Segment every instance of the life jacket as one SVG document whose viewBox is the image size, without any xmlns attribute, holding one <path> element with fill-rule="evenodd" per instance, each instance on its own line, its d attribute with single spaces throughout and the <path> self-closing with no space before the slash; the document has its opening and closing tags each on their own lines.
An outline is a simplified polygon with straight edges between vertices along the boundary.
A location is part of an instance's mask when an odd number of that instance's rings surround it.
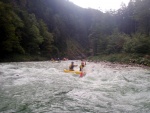
<svg viewBox="0 0 150 113">
<path fill-rule="evenodd" d="M 84 64 L 81 64 L 80 66 L 80 70 L 81 72 L 84 66 Z"/>
</svg>

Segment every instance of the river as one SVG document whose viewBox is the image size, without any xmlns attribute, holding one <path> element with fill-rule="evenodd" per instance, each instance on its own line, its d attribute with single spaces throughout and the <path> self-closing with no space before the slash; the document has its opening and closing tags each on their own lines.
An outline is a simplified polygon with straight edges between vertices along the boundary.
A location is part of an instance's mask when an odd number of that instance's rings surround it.
<svg viewBox="0 0 150 113">
<path fill-rule="evenodd" d="M 62 69 L 68 68 L 71 62 L 72 61 L 63 61 L 59 63 L 55 62 L 46 61 L 44 62 L 20 62 L 4 63 L 0 63 L 0 113 L 150 113 L 150 69 L 136 66 L 116 64 L 106 63 L 102 62 L 96 63 L 92 62 L 88 62 L 84 70 L 86 71 L 86 75 L 82 78 L 75 74 L 68 73 L 64 73 Z M 74 69 L 79 70 L 80 61 L 73 61 L 79 66 Z"/>
</svg>

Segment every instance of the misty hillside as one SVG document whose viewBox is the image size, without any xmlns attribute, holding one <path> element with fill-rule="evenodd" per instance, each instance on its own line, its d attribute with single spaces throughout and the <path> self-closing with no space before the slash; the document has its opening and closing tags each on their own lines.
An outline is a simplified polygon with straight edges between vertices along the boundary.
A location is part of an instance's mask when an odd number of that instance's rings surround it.
<svg viewBox="0 0 150 113">
<path fill-rule="evenodd" d="M 67 57 L 71 59 L 78 59 L 87 57 L 91 56 L 104 55 L 125 53 L 128 54 L 132 53 L 139 54 L 143 56 L 150 54 L 150 35 L 149 37 L 150 29 L 150 15 L 149 10 L 150 6 L 148 5 L 150 2 L 149 0 L 131 0 L 127 6 L 123 6 L 116 11 L 109 11 L 105 13 L 98 10 L 90 9 L 85 9 L 78 6 L 72 3 L 67 0 L 0 0 L 0 37 L 0 51 L 2 54 L 0 55 L 1 59 L 6 59 L 15 56 L 25 56 L 32 57 L 36 56 L 43 57 L 47 59 L 54 57 L 61 57 L 59 58 Z"/>
</svg>

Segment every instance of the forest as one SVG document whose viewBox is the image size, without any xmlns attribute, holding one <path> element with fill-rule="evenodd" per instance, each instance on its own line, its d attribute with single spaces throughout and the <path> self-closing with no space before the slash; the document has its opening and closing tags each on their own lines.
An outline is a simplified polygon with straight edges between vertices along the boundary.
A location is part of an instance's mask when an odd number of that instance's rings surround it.
<svg viewBox="0 0 150 113">
<path fill-rule="evenodd" d="M 11 61 L 22 61 L 49 60 L 52 58 L 61 58 L 66 57 L 70 59 L 81 59 L 85 58 L 98 61 L 100 60 L 105 61 L 117 62 L 134 63 L 142 64 L 150 66 L 150 5 L 150 0 L 130 0 L 128 7 L 124 4 L 121 5 L 120 9 L 116 10 L 110 10 L 106 12 L 103 12 L 99 10 L 82 8 L 74 4 L 68 0 L 0 0 L 0 62 Z"/>
</svg>

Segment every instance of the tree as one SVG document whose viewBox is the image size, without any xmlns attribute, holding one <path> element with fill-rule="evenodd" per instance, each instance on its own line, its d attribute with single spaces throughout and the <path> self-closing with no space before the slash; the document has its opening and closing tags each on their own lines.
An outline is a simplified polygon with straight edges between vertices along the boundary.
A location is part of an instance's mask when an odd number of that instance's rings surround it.
<svg viewBox="0 0 150 113">
<path fill-rule="evenodd" d="M 138 21 L 139 25 L 138 30 L 140 31 L 138 32 L 144 33 L 149 36 L 150 30 L 150 5 L 149 7 L 150 1 L 148 0 L 136 0 L 135 3 L 135 16 L 134 16 L 137 21 Z"/>
<path fill-rule="evenodd" d="M 41 20 L 39 22 L 39 28 L 41 36 L 43 37 L 43 41 L 40 45 L 41 53 L 44 55 L 42 56 L 51 57 L 53 56 L 52 50 L 53 52 L 54 47 L 52 43 L 53 43 L 54 39 L 53 41 L 53 37 L 52 33 L 48 32 L 48 29 L 45 23 Z"/>
<path fill-rule="evenodd" d="M 16 15 L 11 6 L 4 3 L 0 2 L 0 13 L 1 11 L 0 15 L 1 19 L 0 17 L 0 49 L 1 55 L 5 55 L 3 56 L 10 54 L 8 55 L 15 53 L 24 53 L 24 49 L 22 47 L 20 43 L 21 38 L 18 32 L 19 32 L 19 29 L 23 27 L 23 23 L 20 18 Z"/>
<path fill-rule="evenodd" d="M 20 14 L 24 23 L 24 26 L 22 30 L 22 37 L 21 44 L 26 51 L 26 53 L 33 54 L 40 54 L 40 50 L 39 45 L 43 42 L 43 38 L 40 33 L 40 30 L 39 29 L 37 20 L 34 14 L 29 14 L 26 12 L 23 11 L 19 13 L 22 13 Z"/>
<path fill-rule="evenodd" d="M 150 37 L 149 37 L 144 34 L 136 33 L 137 34 L 133 34 L 132 37 L 133 38 L 128 38 L 128 39 L 124 45 L 124 51 L 128 53 L 132 53 L 145 54 L 149 54 L 150 52 L 150 40 L 149 39 Z"/>
<path fill-rule="evenodd" d="M 123 50 L 123 46 L 126 40 L 127 35 L 123 33 L 119 33 L 118 30 L 115 30 L 112 35 L 108 36 L 107 38 L 108 42 L 107 45 L 106 53 L 110 54 L 115 53 L 121 53 Z"/>
</svg>

